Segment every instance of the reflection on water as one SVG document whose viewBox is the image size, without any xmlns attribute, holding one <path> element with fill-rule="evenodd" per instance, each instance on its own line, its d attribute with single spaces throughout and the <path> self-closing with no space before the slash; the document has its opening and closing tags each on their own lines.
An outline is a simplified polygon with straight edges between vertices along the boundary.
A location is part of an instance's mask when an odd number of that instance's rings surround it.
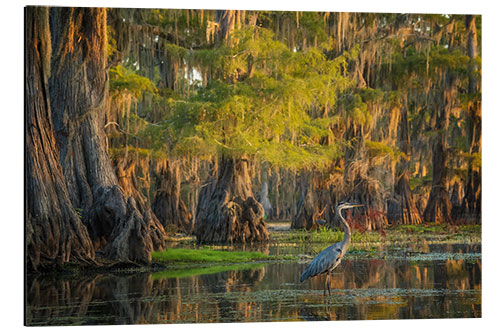
<svg viewBox="0 0 500 333">
<path fill-rule="evenodd" d="M 332 276 L 332 297 L 323 297 L 324 281 L 322 277 L 299 283 L 299 275 L 308 263 L 279 262 L 227 267 L 209 271 L 194 270 L 192 276 L 158 273 L 112 274 L 93 275 L 84 278 L 44 277 L 40 276 L 28 281 L 26 317 L 27 325 L 86 325 L 109 324 L 164 323 L 233 322 L 312 320 L 335 320 L 481 317 L 481 264 L 480 249 L 455 245 L 441 250 L 440 255 L 396 253 L 384 259 L 346 259 Z"/>
</svg>

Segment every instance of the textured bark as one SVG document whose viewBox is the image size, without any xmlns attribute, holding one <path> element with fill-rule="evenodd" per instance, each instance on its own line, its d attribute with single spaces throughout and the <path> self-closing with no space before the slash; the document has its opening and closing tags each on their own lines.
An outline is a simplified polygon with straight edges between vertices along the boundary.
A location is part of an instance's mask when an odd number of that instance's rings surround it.
<svg viewBox="0 0 500 333">
<path fill-rule="evenodd" d="M 344 179 L 347 194 L 344 200 L 350 202 L 364 204 L 366 208 L 355 208 L 350 211 L 368 211 L 368 214 L 360 215 L 356 222 L 362 229 L 369 230 L 383 229 L 387 224 L 387 219 L 385 213 L 385 203 L 383 198 L 380 184 L 376 179 L 369 177 L 368 172 L 369 165 L 366 156 L 365 136 L 362 126 L 359 127 L 353 124 L 350 124 L 345 134 L 346 138 L 353 141 L 353 146 L 346 149 Z"/>
<path fill-rule="evenodd" d="M 56 7 L 51 9 L 51 26 L 54 54 L 52 64 L 53 69 L 50 81 L 50 91 L 52 111 L 57 140 L 61 153 L 61 162 L 73 206 L 79 208 L 97 246 L 101 247 L 108 243 L 105 253 L 121 260 L 127 260 L 123 249 L 129 249 L 128 260 L 148 261 L 152 247 L 151 237 L 138 237 L 131 235 L 146 226 L 153 228 L 157 227 L 144 219 L 148 212 L 140 212 L 136 204 L 124 204 L 130 201 L 121 189 L 108 155 L 104 130 L 104 119 L 108 96 L 107 51 L 106 10 L 102 8 L 70 8 Z M 131 226 L 132 221 L 138 225 Z M 116 247 L 111 251 L 110 246 Z"/>
<path fill-rule="evenodd" d="M 151 224 L 154 221 L 149 217 L 141 215 L 133 197 L 129 197 L 128 201 L 125 207 L 124 214 L 120 218 L 120 223 L 114 227 L 104 250 L 105 253 L 108 258 L 125 262 L 131 261 L 143 264 L 148 264 L 151 260 L 151 254 L 154 249 L 153 242 L 150 231 Z"/>
<path fill-rule="evenodd" d="M 444 146 L 443 138 L 440 137 L 434 146 L 432 153 L 432 158 L 433 174 L 432 187 L 427 205 L 424 212 L 424 221 L 433 222 L 439 223 L 444 222 L 451 222 L 451 201 L 450 203 L 447 187 L 447 179 L 446 170 L 448 162 L 448 156 Z"/>
<path fill-rule="evenodd" d="M 220 162 L 217 179 L 206 185 L 201 191 L 196 216 L 195 234 L 199 243 L 224 243 L 264 241 L 270 239 L 264 220 L 264 210 L 262 206 L 253 196 L 246 159 L 235 159 L 223 157 Z"/>
<path fill-rule="evenodd" d="M 216 10 L 216 20 L 219 24 L 219 40 L 227 43 L 231 43 L 231 35 L 234 28 L 237 15 L 238 11 L 234 10 Z"/>
<path fill-rule="evenodd" d="M 268 192 L 269 194 L 269 188 L 267 178 L 262 184 L 262 186 L 260 192 L 260 197 L 259 202 L 263 207 L 266 216 L 269 216 L 270 213 L 272 208 L 271 201 L 270 203 Z"/>
<path fill-rule="evenodd" d="M 398 138 L 398 145 L 401 152 L 405 154 L 401 159 L 398 167 L 394 198 L 388 202 L 388 211 L 387 215 L 389 223 L 406 224 L 422 224 L 422 219 L 416 205 L 409 185 L 410 163 L 410 142 L 408 118 L 408 112 L 406 106 L 405 106 L 400 109 L 399 115 Z"/>
<path fill-rule="evenodd" d="M 300 195 L 296 212 L 292 219 L 291 226 L 292 229 L 305 229 L 309 230 L 318 227 L 317 221 L 320 216 L 318 201 L 318 199 L 315 194 L 316 192 L 314 186 L 314 173 L 307 171 L 303 171 L 300 176 Z"/>
<path fill-rule="evenodd" d="M 164 228 L 168 230 L 172 227 L 185 233 L 191 234 L 193 230 L 192 217 L 180 195 L 180 187 L 181 183 L 179 167 L 175 161 L 166 161 L 163 163 L 157 163 L 155 173 L 156 182 L 157 182 L 155 195 L 152 207 L 155 214 Z"/>
<path fill-rule="evenodd" d="M 460 219 L 467 221 L 481 222 L 481 173 L 472 166 L 472 162 L 469 162 L 466 185 L 465 188 L 465 194 L 460 208 L 454 217 Z M 466 24 L 468 31 L 468 55 L 471 60 L 469 67 L 469 81 L 468 92 L 469 96 L 474 96 L 481 93 L 480 79 L 478 80 L 475 73 L 478 69 L 478 65 L 474 62 L 478 55 L 476 17 L 472 15 L 466 15 Z M 468 133 L 469 153 L 474 154 L 481 153 L 481 99 L 476 100 L 478 101 L 470 102 L 468 106 Z"/>
<path fill-rule="evenodd" d="M 85 227 L 78 216 L 70 201 L 59 159 L 59 154 L 56 144 L 50 108 L 48 89 L 48 78 L 50 71 L 50 61 L 51 51 L 48 8 L 38 7 L 27 7 L 25 13 L 25 47 L 25 100 L 26 122 L 25 126 L 26 152 L 25 158 L 26 164 L 25 182 L 26 186 L 26 252 L 28 269 L 36 269 L 64 264 L 69 262 L 86 263 L 93 262 L 94 250 L 92 243 Z"/>
<path fill-rule="evenodd" d="M 165 248 L 167 235 L 162 225 L 150 206 L 149 206 L 147 198 L 138 190 L 136 170 L 136 163 L 135 159 L 126 154 L 123 158 L 119 160 L 115 168 L 119 184 L 124 193 L 124 198 L 133 198 L 135 203 L 131 208 L 138 209 L 137 216 L 143 216 L 143 221 L 137 223 L 146 223 L 149 227 L 152 244 L 154 250 L 160 250 Z"/>
<path fill-rule="evenodd" d="M 423 216 L 425 221 L 438 223 L 445 222 L 451 222 L 451 204 L 448 191 L 448 177 L 447 173 L 449 161 L 448 151 L 446 137 L 449 126 L 449 118 L 455 91 L 454 86 L 454 78 L 452 73 L 445 73 L 443 99 L 443 103 L 439 106 L 438 115 L 435 128 L 437 136 L 434 143 L 432 151 L 432 186 L 427 204 Z"/>
</svg>

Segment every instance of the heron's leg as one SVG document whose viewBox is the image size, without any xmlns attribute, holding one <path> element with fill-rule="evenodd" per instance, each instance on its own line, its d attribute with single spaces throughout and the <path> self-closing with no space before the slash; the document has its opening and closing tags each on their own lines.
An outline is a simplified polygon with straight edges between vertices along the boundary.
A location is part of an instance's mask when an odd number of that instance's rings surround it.
<svg viewBox="0 0 500 333">
<path fill-rule="evenodd" d="M 330 284 L 331 286 L 330 280 L 331 276 L 331 272 L 329 272 L 327 273 L 328 279 L 328 292 L 330 297 L 331 295 L 331 288 Z"/>
<path fill-rule="evenodd" d="M 330 288 L 329 284 L 330 276 L 328 272 L 326 275 L 324 290 L 324 296 L 326 296 L 326 291 L 328 288 L 329 295 L 330 293 Z"/>
</svg>

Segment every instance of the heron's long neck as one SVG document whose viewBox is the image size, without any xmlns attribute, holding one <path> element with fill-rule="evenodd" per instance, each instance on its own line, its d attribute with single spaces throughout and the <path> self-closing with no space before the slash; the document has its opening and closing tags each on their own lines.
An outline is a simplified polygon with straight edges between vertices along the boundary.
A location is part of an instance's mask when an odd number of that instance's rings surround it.
<svg viewBox="0 0 500 333">
<path fill-rule="evenodd" d="M 341 243 L 342 243 L 343 252 L 344 251 L 346 251 L 348 246 L 349 246 L 351 235 L 351 231 L 349 226 L 345 220 L 342 215 L 342 209 L 339 209 L 338 212 L 339 216 L 341 221 L 344 226 L 344 237 Z"/>
</svg>

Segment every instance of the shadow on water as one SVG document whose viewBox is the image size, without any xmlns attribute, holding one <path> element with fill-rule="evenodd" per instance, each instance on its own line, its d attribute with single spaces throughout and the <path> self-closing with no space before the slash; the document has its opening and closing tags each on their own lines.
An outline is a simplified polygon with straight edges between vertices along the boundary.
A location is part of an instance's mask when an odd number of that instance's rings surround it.
<svg viewBox="0 0 500 333">
<path fill-rule="evenodd" d="M 101 274 L 83 277 L 55 277 L 39 276 L 28 280 L 26 318 L 27 325 L 76 325 L 221 322 L 252 322 L 306 320 L 341 320 L 419 318 L 468 318 L 481 316 L 481 262 L 480 249 L 455 246 L 438 249 L 446 252 L 410 253 L 397 251 L 384 259 L 376 258 L 347 258 L 332 276 L 332 296 L 323 297 L 323 277 L 315 278 L 299 284 L 300 273 L 308 263 L 294 261 L 203 267 L 154 273 L 114 274 Z"/>
</svg>

